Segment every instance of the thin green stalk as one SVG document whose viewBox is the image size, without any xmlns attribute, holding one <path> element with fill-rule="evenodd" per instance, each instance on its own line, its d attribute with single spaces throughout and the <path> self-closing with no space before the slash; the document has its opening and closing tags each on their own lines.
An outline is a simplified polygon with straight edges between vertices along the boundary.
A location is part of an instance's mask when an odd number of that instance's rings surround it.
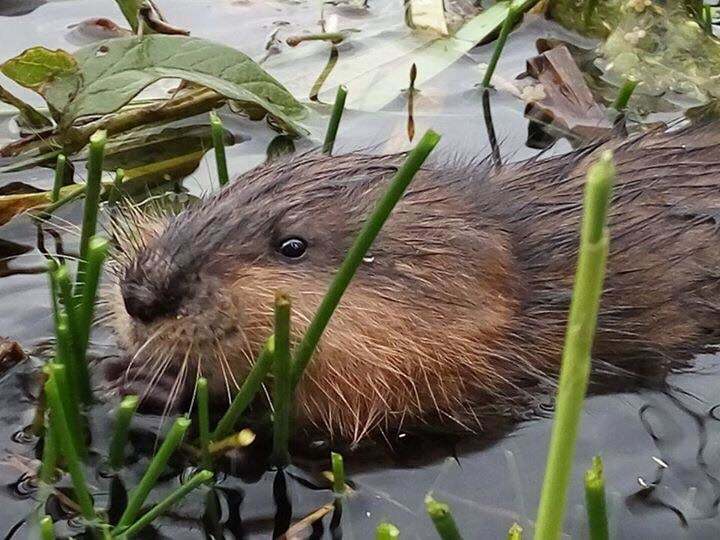
<svg viewBox="0 0 720 540">
<path fill-rule="evenodd" d="M 115 176 L 113 180 L 113 187 L 110 191 L 108 198 L 108 206 L 115 206 L 119 202 L 122 197 L 123 191 L 123 183 L 125 175 L 125 170 L 119 167 L 116 171 Z"/>
<path fill-rule="evenodd" d="M 600 456 L 594 456 L 591 468 L 585 472 L 585 494 L 589 528 L 589 535 L 591 540 L 608 540 L 609 536 L 605 491 L 605 485 L 603 471 L 603 464 Z"/>
<path fill-rule="evenodd" d="M 273 358 L 273 374 L 274 378 L 273 401 L 274 406 L 273 425 L 273 451 L 272 460 L 274 464 L 281 467 L 287 465 L 290 461 L 288 448 L 290 427 L 290 419 L 292 392 L 291 379 L 290 336 L 290 320 L 291 302 L 287 295 L 279 292 L 275 296 L 275 325 L 274 338 L 275 352 Z"/>
<path fill-rule="evenodd" d="M 627 79 L 623 84 L 620 89 L 616 98 L 611 107 L 618 111 L 623 111 L 626 109 L 628 102 L 639 82 L 639 81 L 631 79 Z"/>
<path fill-rule="evenodd" d="M 87 371 L 86 353 L 92 326 L 96 297 L 99 283 L 104 261 L 107 255 L 109 244 L 108 240 L 104 238 L 95 236 L 90 241 L 87 253 L 87 261 L 82 300 L 79 306 L 79 313 L 78 313 L 80 337 L 81 341 L 79 345 L 83 360 L 83 365 Z M 90 387 L 88 374 L 87 379 L 87 390 Z"/>
<path fill-rule="evenodd" d="M 400 532 L 398 528 L 394 525 L 388 522 L 382 522 L 377 525 L 376 531 L 376 540 L 396 540 L 400 538 Z"/>
<path fill-rule="evenodd" d="M 224 138 L 224 128 L 221 120 L 215 111 L 210 112 L 211 131 L 215 154 L 219 183 L 221 187 L 227 185 L 229 182 L 229 178 L 225 151 Z"/>
<path fill-rule="evenodd" d="M 71 432 L 65 413 L 57 383 L 57 374 L 63 367 L 57 366 L 45 385 L 45 391 L 54 419 L 52 426 L 54 430 L 54 435 L 59 442 L 72 482 L 75 495 L 83 517 L 88 520 L 95 520 L 96 516 L 92 501 L 85 480 L 79 456 L 72 437 L 68 437 L 67 433 Z"/>
<path fill-rule="evenodd" d="M 40 521 L 40 526 L 41 540 L 55 540 L 54 525 L 51 517 L 45 515 Z"/>
<path fill-rule="evenodd" d="M 522 540 L 523 534 L 523 529 L 518 523 L 513 523 L 508 532 L 508 540 Z"/>
<path fill-rule="evenodd" d="M 436 501 L 432 496 L 428 494 L 425 499 L 426 510 L 433 522 L 439 536 L 443 540 L 462 540 L 460 533 L 454 520 L 449 507 L 447 504 Z"/>
<path fill-rule="evenodd" d="M 345 473 L 343 456 L 340 454 L 335 452 L 331 452 L 331 460 L 333 479 L 333 490 L 335 494 L 341 495 L 345 493 L 346 489 Z"/>
<path fill-rule="evenodd" d="M 713 34 L 712 25 L 712 11 L 710 5 L 706 4 L 702 6 L 702 20 L 703 26 L 706 32 L 711 35 Z"/>
<path fill-rule="evenodd" d="M 590 370 L 591 349 L 596 328 L 600 297 L 602 292 L 609 241 L 609 236 L 605 226 L 615 172 L 611 152 L 604 152 L 599 162 L 591 167 L 587 175 L 578 261 L 565 339 L 556 403 L 556 408 L 545 475 L 538 512 L 535 533 L 535 540 L 555 540 L 560 538 L 576 441 Z"/>
<path fill-rule="evenodd" d="M 79 456 L 84 460 L 87 456 L 87 450 L 84 437 L 84 424 L 80 412 L 76 395 L 72 393 L 72 387 L 68 381 L 68 372 L 65 365 L 54 363 L 45 365 L 46 372 L 49 378 L 54 378 L 64 410 L 64 412 L 68 427 L 67 431 L 63 432 L 66 438 L 68 433 L 73 440 L 73 444 Z M 61 324 L 61 329 L 65 326 Z"/>
<path fill-rule="evenodd" d="M 252 368 L 230 406 L 221 419 L 211 435 L 211 440 L 216 441 L 228 436 L 232 433 L 237 422 L 260 388 L 272 364 L 274 353 L 274 338 L 271 336 L 266 343 Z"/>
<path fill-rule="evenodd" d="M 211 456 L 219 455 L 233 449 L 242 448 L 249 446 L 255 440 L 256 436 L 254 432 L 250 429 L 247 428 L 217 441 L 210 442 L 208 450 Z"/>
<path fill-rule="evenodd" d="M 53 419 L 50 411 L 48 410 L 43 442 L 43 451 L 42 462 L 40 472 L 40 480 L 44 483 L 49 485 L 54 483 L 58 460 L 58 446 L 54 436 L 54 431 L 52 425 Z"/>
<path fill-rule="evenodd" d="M 322 151 L 329 156 L 332 152 L 336 138 L 340 121 L 344 111 L 344 108 L 347 95 L 347 89 L 344 85 L 340 85 L 337 90 L 336 96 L 333 108 L 325 138 Z"/>
<path fill-rule="evenodd" d="M 65 154 L 59 154 L 56 160 L 56 164 L 53 187 L 52 189 L 51 200 L 54 203 L 58 201 L 60 196 L 60 188 L 64 185 L 66 166 L 67 162 Z"/>
<path fill-rule="evenodd" d="M 120 469 L 123 465 L 129 430 L 133 417 L 137 409 L 139 402 L 138 396 L 132 395 L 123 398 L 116 413 L 116 417 L 110 449 L 108 462 L 110 467 L 114 470 Z"/>
<path fill-rule="evenodd" d="M 134 523 L 148 495 L 156 483 L 170 458 L 180 444 L 190 424 L 190 420 L 183 417 L 176 420 L 169 433 L 150 463 L 138 486 L 131 492 L 127 506 L 114 531 L 115 534 Z"/>
<path fill-rule="evenodd" d="M 500 56 L 504 47 L 509 34 L 516 22 L 518 17 L 522 14 L 523 10 L 522 6 L 513 6 L 511 2 L 505 19 L 501 28 L 499 36 L 496 42 L 496 45 L 481 84 L 483 88 L 489 88 L 492 76 L 496 68 Z"/>
<path fill-rule="evenodd" d="M 188 494 L 199 486 L 212 480 L 213 476 L 212 472 L 207 470 L 202 470 L 194 475 L 184 484 L 178 488 L 157 504 L 125 530 L 119 533 L 128 539 L 140 532 L 145 527 L 181 500 Z"/>
<path fill-rule="evenodd" d="M 203 468 L 208 469 L 212 466 L 212 460 L 209 448 L 210 443 L 209 420 L 209 407 L 208 382 L 206 378 L 202 377 L 198 379 L 197 387 L 198 418 L 201 453 L 201 463 Z"/>
<path fill-rule="evenodd" d="M 297 386 L 332 315 L 360 264 L 388 217 L 421 166 L 440 140 L 440 136 L 432 130 L 428 130 L 415 148 L 411 151 L 391 182 L 387 190 L 363 226 L 333 279 L 328 290 L 305 333 L 303 339 L 295 350 L 292 366 L 293 370 L 293 389 Z"/>
</svg>

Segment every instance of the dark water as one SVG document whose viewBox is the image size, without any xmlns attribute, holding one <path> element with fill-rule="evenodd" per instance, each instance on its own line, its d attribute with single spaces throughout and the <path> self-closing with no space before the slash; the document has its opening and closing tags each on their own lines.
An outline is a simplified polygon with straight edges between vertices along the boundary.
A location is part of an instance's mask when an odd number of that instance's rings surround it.
<svg viewBox="0 0 720 540">
<path fill-rule="evenodd" d="M 720 534 L 717 512 L 720 489 L 720 430 L 718 357 L 703 356 L 692 372 L 670 375 L 666 391 L 645 390 L 589 398 L 577 450 L 565 530 L 571 538 L 586 538 L 581 476 L 595 454 L 603 455 L 614 538 L 714 538 Z M 413 451 L 348 460 L 348 474 L 356 491 L 346 499 L 342 512 L 330 512 L 313 531 L 314 538 L 371 538 L 377 522 L 388 519 L 401 529 L 403 538 L 435 538 L 422 501 L 427 491 L 450 503 L 466 538 L 503 538 L 513 521 L 531 531 L 539 494 L 550 427 L 546 419 L 527 421 L 499 440 L 466 440 L 457 445 L 408 442 Z M 338 28 L 359 28 L 358 37 L 338 47 L 340 61 L 319 99 L 328 100 L 341 76 L 351 76 L 349 106 L 342 123 L 337 145 L 340 150 L 371 147 L 378 152 L 409 147 L 405 98 L 392 99 L 392 73 L 406 67 L 409 57 L 396 47 L 422 46 L 428 37 L 408 37 L 397 1 L 370 1 L 371 11 L 325 6 L 328 24 L 336 14 Z M 218 485 L 219 514 L 227 536 L 267 538 L 278 524 L 299 519 L 334 500 L 319 472 L 329 464 L 303 459 L 282 477 L 271 471 L 253 478 L 226 476 Z M 39 272 L 44 260 L 38 246 L 36 224 L 22 216 L 0 228 L 0 333 L 19 341 L 38 363 L 44 358 L 52 334 L 46 276 Z M 256 59 L 262 58 L 268 35 L 280 25 L 285 36 L 318 29 L 320 2 L 167 0 L 159 2 L 171 22 L 198 35 L 233 45 Z M 474 49 L 438 75 L 420 85 L 413 108 L 417 134 L 431 127 L 443 134 L 444 155 L 475 156 L 488 154 L 488 138 L 476 83 L 483 77 L 478 65 L 487 61 L 493 45 Z M 34 493 L 23 474 L 35 467 L 35 441 L 16 436 L 33 418 L 32 364 L 13 369 L 0 380 L 0 535 L 24 539 L 31 533 L 23 520 L 34 510 Z M 71 50 L 93 37 L 67 28 L 86 18 L 104 16 L 122 22 L 112 1 L 0 2 L 0 15 L 25 15 L 0 18 L 0 60 L 37 44 Z M 269 58 L 264 66 L 299 97 L 305 98 L 329 57 L 328 44 L 309 43 Z M 492 116 L 503 159 L 518 159 L 536 154 L 526 144 L 529 127 L 520 100 L 499 91 L 491 96 Z M 224 123 L 242 142 L 227 149 L 230 166 L 236 174 L 261 163 L 275 134 L 264 125 L 227 116 Z M 568 36 L 547 21 L 532 20 L 511 36 L 497 72 L 509 81 L 523 70 L 525 59 L 535 54 L 535 39 Z M 162 538 L 201 538 L 205 505 L 202 497 L 192 497 L 159 522 Z M 152 450 L 155 418 L 140 418 L 134 462 L 124 474 L 129 485 L 134 485 L 147 462 L 145 450 Z M 183 186 L 198 196 L 215 184 L 213 157 L 207 155 Z M 61 211 L 53 226 L 62 238 L 64 250 L 73 253 L 75 238 L 64 229 L 79 221 L 79 205 L 70 205 Z M 92 411 L 96 455 L 104 455 L 112 403 Z M 53 179 L 50 171 L 39 169 L 0 176 L 0 188 L 15 180 L 46 189 Z M 111 482 L 89 469 L 100 507 L 110 501 Z M 92 352 L 99 357 L 114 354 L 111 340 L 99 332 Z M 2 116 L 0 142 L 16 136 L 11 112 Z M 155 497 L 177 485 L 179 476 L 170 474 Z M 570 146 L 560 140 L 551 152 L 565 152 Z M 45 233 L 45 243 L 54 250 L 52 238 Z M 4 78 L 0 84 L 18 90 Z"/>
</svg>

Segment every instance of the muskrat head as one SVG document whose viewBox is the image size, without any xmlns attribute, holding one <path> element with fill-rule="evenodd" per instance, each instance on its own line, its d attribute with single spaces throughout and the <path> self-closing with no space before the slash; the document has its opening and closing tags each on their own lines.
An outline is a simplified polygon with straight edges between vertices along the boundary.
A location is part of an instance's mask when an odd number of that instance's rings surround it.
<svg viewBox="0 0 720 540">
<path fill-rule="evenodd" d="M 124 391 L 142 394 L 146 403 L 167 407 L 192 388 L 197 376 L 207 376 L 214 395 L 232 397 L 273 328 L 273 295 L 280 289 L 292 297 L 293 341 L 297 343 L 313 315 L 343 257 L 397 167 L 399 156 L 371 157 L 355 154 L 330 158 L 309 153 L 291 161 L 263 166 L 241 177 L 215 195 L 171 218 L 157 218 L 132 210 L 116 225 L 117 254 L 109 300 L 112 322 L 127 357 L 122 376 Z M 494 220 L 492 209 L 478 209 L 485 197 L 469 184 L 465 170 L 456 170 L 436 182 L 429 171 L 421 172 L 390 218 L 344 296 L 297 390 L 296 418 L 299 425 L 313 426 L 345 439 L 356 440 L 377 427 L 389 427 L 435 414 L 464 424 L 473 415 L 470 404 L 480 391 L 493 395 L 502 392 L 507 373 L 516 362 L 495 358 L 496 343 L 511 332 L 518 296 L 508 233 Z"/>
</svg>

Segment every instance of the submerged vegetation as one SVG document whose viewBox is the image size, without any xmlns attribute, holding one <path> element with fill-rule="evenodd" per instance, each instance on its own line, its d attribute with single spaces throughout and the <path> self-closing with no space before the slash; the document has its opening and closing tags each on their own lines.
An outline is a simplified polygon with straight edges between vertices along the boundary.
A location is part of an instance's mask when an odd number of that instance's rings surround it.
<svg viewBox="0 0 720 540">
<path fill-rule="evenodd" d="M 509 86 L 494 74 L 508 37 L 529 10 L 543 10 L 568 27 L 602 39 L 593 64 L 601 73 L 597 101 L 581 76 L 570 53 L 545 58 L 541 64 L 559 80 L 556 94 L 589 95 L 602 133 L 632 117 L 638 122 L 660 95 L 681 94 L 699 104 L 720 96 L 714 76 L 719 55 L 708 10 L 693 3 L 663 7 L 630 0 L 558 0 L 535 7 L 535 1 L 499 2 L 450 31 L 441 2 L 427 13 L 409 1 L 408 22 L 419 31 L 438 33 L 427 43 L 410 49 L 411 71 L 395 70 L 388 76 L 389 91 L 364 93 L 373 77 L 344 66 L 318 79 L 317 91 L 330 76 L 347 78 L 347 84 L 338 84 L 333 106 L 320 115 L 311 103 L 303 103 L 258 63 L 236 49 L 187 35 L 168 24 L 151 4 L 127 0 L 116 1 L 134 35 L 99 41 L 73 52 L 34 47 L 0 65 L 3 75 L 42 96 L 47 108 L 37 109 L 9 93 L 0 99 L 16 107 L 25 135 L 0 149 L 2 173 L 40 165 L 55 167 L 54 183 L 49 191 L 0 195 L 0 225 L 29 210 L 40 224 L 65 203 L 85 197 L 76 271 L 60 256 L 48 260 L 56 350 L 45 367 L 42 397 L 38 409 L 42 437 L 41 496 L 34 517 L 36 538 L 54 539 L 53 518 L 46 513 L 49 496 L 60 493 L 65 470 L 72 486 L 72 496 L 63 495 L 70 511 L 79 515 L 88 533 L 106 539 L 135 537 L 192 492 L 207 486 L 205 521 L 212 526 L 219 457 L 225 450 L 252 444 L 256 434 L 241 428 L 245 412 L 270 379 L 272 402 L 272 453 L 269 460 L 282 483 L 283 471 L 292 463 L 293 395 L 337 306 L 388 217 L 441 137 L 428 129 L 397 172 L 347 252 L 301 341 L 294 346 L 289 337 L 293 320 L 291 299 L 282 291 L 276 291 L 274 329 L 230 405 L 218 421 L 211 417 L 207 379 L 197 378 L 195 415 L 176 418 L 136 485 L 126 492 L 122 481 L 130 430 L 139 404 L 138 396 L 126 396 L 117 408 L 109 451 L 102 461 L 124 494 L 104 507 L 94 501 L 98 494 L 89 478 L 91 428 L 88 412 L 95 402 L 87 361 L 96 299 L 109 244 L 98 232 L 98 213 L 104 200 L 114 207 L 125 197 L 144 197 L 193 171 L 208 148 L 213 148 L 219 187 L 231 183 L 225 148 L 231 138 L 216 111 L 225 106 L 253 120 L 264 120 L 291 149 L 293 139 L 309 138 L 331 156 L 345 107 L 383 108 L 397 98 L 396 85 L 413 101 L 414 89 L 454 63 L 476 45 L 498 35 L 492 55 L 480 83 L 484 100 Z M 611 154 L 606 154 L 588 172 L 577 270 L 564 347 L 552 438 L 533 538 L 547 540 L 560 539 L 578 429 L 590 371 L 590 357 L 609 243 L 606 220 L 614 173 Z M 569 122 L 579 104 L 554 101 L 540 69 L 531 73 L 538 85 L 512 85 L 511 92 L 552 117 L 546 132 L 565 136 L 576 144 L 584 135 Z M 602 463 L 598 457 L 585 477 L 589 530 L 593 540 L 609 537 Z M 451 505 L 427 495 L 424 505 L 440 539 L 475 538 L 454 519 Z M 341 453 L 330 453 L 332 503 L 319 508 L 316 520 L 331 512 L 341 517 L 345 499 L 353 496 Z M 178 487 L 154 504 L 147 503 L 168 465 L 178 455 L 195 467 Z M 309 41 L 321 41 L 333 49 L 354 37 L 353 31 L 324 31 L 286 40 L 292 48 Z M 144 153 L 147 144 L 163 145 L 168 153 L 161 161 L 127 166 L 126 156 Z M 140 93 L 167 77 L 182 80 L 168 97 L 145 100 Z M 378 540 L 403 537 L 390 515 L 373 530 Z M 71 162 L 87 158 L 87 181 L 74 184 Z M 165 124 L 209 114 L 209 123 L 176 129 Z M 531 532 L 508 520 L 508 538 L 519 539 Z M 175 155 L 170 147 L 181 138 L 193 140 Z M 692 66 L 687 66 L 687 50 L 697 51 Z M 103 180 L 103 170 L 115 171 L 114 180 Z M 409 140 L 414 134 L 414 123 L 408 122 Z"/>
</svg>

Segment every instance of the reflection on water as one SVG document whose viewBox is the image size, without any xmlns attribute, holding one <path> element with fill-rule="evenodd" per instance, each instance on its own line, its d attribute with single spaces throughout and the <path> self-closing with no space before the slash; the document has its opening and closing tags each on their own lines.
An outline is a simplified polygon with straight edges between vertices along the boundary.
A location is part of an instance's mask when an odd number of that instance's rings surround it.
<svg viewBox="0 0 720 540">
<path fill-rule="evenodd" d="M 164 537 L 197 539 L 199 529 L 217 537 L 262 538 L 310 515 L 325 516 L 307 526 L 303 538 L 370 538 L 377 523 L 386 518 L 400 527 L 404 538 L 433 538 L 422 500 L 429 490 L 452 505 L 458 523 L 477 538 L 503 538 L 514 520 L 530 532 L 539 494 L 551 424 L 544 418 L 521 423 L 513 432 L 495 440 L 436 441 L 401 437 L 394 451 L 345 458 L 355 492 L 337 506 L 322 472 L 327 463 L 303 457 L 284 473 L 258 471 L 251 455 L 237 455 L 217 488 L 202 497 L 191 498 L 159 521 Z M 694 370 L 671 375 L 664 389 L 593 396 L 588 400 L 574 468 L 566 530 L 573 538 L 586 536 L 581 477 L 594 454 L 603 455 L 614 538 L 706 538 L 720 535 L 717 516 L 720 485 L 720 415 L 716 388 L 720 387 L 719 359 L 708 354 L 699 358 Z M 290 35 L 319 31 L 317 6 L 314 2 L 164 0 L 159 3 L 175 24 L 202 36 L 237 46 L 259 61 L 298 96 L 318 98 L 317 108 L 332 100 L 337 79 L 350 61 L 373 61 L 373 47 L 396 39 L 399 47 L 419 44 L 407 36 L 398 2 L 389 0 L 369 2 L 370 10 L 331 5 L 327 14 L 339 17 L 338 27 L 360 29 L 339 45 L 311 41 L 290 49 L 281 40 Z M 415 134 L 432 127 L 443 134 L 442 147 L 465 159 L 490 154 L 496 163 L 536 155 L 525 141 L 530 133 L 535 148 L 550 144 L 523 117 L 523 104 L 502 92 L 482 92 L 475 86 L 482 76 L 477 64 L 487 61 L 492 45 L 475 48 L 443 73 L 408 93 L 401 93 L 380 112 L 352 108 L 345 113 L 336 144 L 337 151 L 371 148 L 379 152 L 408 148 L 409 112 Z M 77 240 L 72 227 L 80 219 L 78 203 L 63 208 L 39 233 L 38 224 L 24 216 L 0 228 L 0 333 L 14 338 L 39 357 L 47 350 L 52 332 L 43 252 L 75 254 Z M 32 365 L 24 365 L 0 377 L 0 534 L 13 538 L 26 538 L 28 514 L 37 489 L 29 479 L 38 455 L 37 441 L 19 428 L 32 423 L 35 386 Z M 1 5 L 0 16 L 27 11 L 23 17 L 0 18 L 0 27 L 7 37 L 0 46 L 0 59 L 37 44 L 74 50 L 78 35 L 72 25 L 94 16 L 121 21 L 112 1 L 69 0 L 58 2 L 11 2 Z M 279 136 L 261 123 L 226 116 L 225 125 L 235 137 L 235 144 L 228 148 L 228 164 L 237 174 L 289 152 L 307 150 L 313 143 Z M 109 507 L 111 517 L 126 495 L 124 485 L 135 485 L 153 449 L 157 417 L 140 418 L 132 438 L 133 454 L 121 479 L 88 473 L 99 494 L 97 504 Z M 511 36 L 498 68 L 499 76 L 510 80 L 523 69 L 525 59 L 535 54 L 534 42 L 540 37 L 568 37 L 552 24 L 536 20 Z M 195 196 L 211 190 L 215 184 L 213 156 L 206 156 L 183 184 Z M 101 404 L 91 412 L 97 460 L 107 452 L 109 404 Z M 45 189 L 52 181 L 51 171 L 39 169 L 0 176 L 0 188 L 14 181 Z M 97 356 L 112 354 L 112 340 L 99 333 L 92 350 Z M 66 515 L 62 494 L 51 498 L 46 510 L 56 517 Z M 174 476 L 165 479 L 161 491 L 167 493 L 180 482 L 181 464 Z M 204 135 L 184 126 L 181 132 L 202 146 Z M 59 534 L 78 532 L 70 521 L 57 528 Z M 5 122 L 0 141 L 12 138 L 11 123 Z M 551 151 L 562 152 L 569 146 L 560 140 Z M 404 89 L 408 87 L 408 72 L 403 68 Z M 388 57 L 387 72 L 398 67 Z M 146 161 L 155 155 L 139 152 Z"/>
</svg>

